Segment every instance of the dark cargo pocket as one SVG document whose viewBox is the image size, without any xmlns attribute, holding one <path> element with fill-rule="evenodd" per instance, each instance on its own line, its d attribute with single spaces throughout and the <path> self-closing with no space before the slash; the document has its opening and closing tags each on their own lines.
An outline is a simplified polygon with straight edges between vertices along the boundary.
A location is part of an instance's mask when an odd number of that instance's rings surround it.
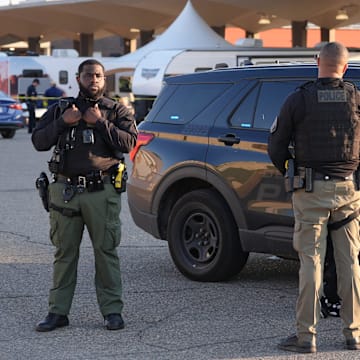
<svg viewBox="0 0 360 360">
<path fill-rule="evenodd" d="M 107 209 L 106 220 L 104 241 L 103 248 L 106 250 L 110 250 L 116 248 L 120 244 L 121 236 L 121 231 L 120 212 L 121 208 L 120 201 L 120 197 L 116 196 L 117 197 L 111 197 L 107 199 Z"/>
<path fill-rule="evenodd" d="M 54 211 L 50 211 L 50 240 L 53 245 L 57 247 L 60 247 L 60 241 L 58 227 L 58 216 L 56 212 Z"/>
</svg>

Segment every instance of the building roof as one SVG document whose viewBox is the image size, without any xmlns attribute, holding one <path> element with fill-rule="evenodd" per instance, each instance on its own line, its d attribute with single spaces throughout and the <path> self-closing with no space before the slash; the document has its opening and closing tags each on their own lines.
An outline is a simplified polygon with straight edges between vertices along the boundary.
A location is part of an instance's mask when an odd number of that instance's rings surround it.
<svg viewBox="0 0 360 360">
<path fill-rule="evenodd" d="M 129 30 L 133 28 L 144 30 L 164 29 L 177 17 L 186 4 L 188 0 L 144 0 L 140 1 L 126 0 L 86 0 L 38 1 L 23 1 L 16 5 L 0 6 L 0 44 L 22 40 L 26 40 L 30 37 L 41 37 L 45 41 L 65 38 L 78 39 L 79 33 L 94 33 L 96 39 L 113 34 L 128 38 L 134 38 L 138 35 Z M 237 26 L 254 33 L 268 29 L 291 24 L 292 21 L 308 21 L 326 29 L 336 28 L 360 22 L 360 0 L 339 0 L 335 1 L 321 0 L 304 0 L 300 1 L 278 0 L 192 0 L 193 5 L 209 26 L 219 26 L 228 25 Z M 345 10 L 348 15 L 348 20 L 336 20 L 336 15 L 339 9 Z M 270 18 L 271 23 L 266 25 L 258 25 L 258 19 L 262 14 Z"/>
</svg>

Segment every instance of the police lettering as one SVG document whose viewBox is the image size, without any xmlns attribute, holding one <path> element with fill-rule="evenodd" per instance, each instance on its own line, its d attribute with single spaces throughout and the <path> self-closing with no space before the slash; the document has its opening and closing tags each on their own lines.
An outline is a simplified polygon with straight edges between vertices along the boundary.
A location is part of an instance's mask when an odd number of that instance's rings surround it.
<svg viewBox="0 0 360 360">
<path fill-rule="evenodd" d="M 317 92 L 318 102 L 321 103 L 331 103 L 331 102 L 335 103 L 342 102 L 346 102 L 346 91 L 344 90 L 318 90 Z"/>
</svg>

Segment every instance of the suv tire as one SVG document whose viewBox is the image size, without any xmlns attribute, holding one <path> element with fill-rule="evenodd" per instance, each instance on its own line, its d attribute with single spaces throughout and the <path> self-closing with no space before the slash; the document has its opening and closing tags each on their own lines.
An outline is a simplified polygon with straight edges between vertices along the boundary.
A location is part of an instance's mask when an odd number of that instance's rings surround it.
<svg viewBox="0 0 360 360">
<path fill-rule="evenodd" d="M 226 280 L 237 274 L 245 265 L 248 258 L 248 252 L 242 252 L 235 223 L 231 213 L 223 199 L 216 191 L 209 189 L 200 189 L 186 194 L 177 201 L 170 214 L 169 218 L 167 238 L 172 259 L 181 273 L 193 280 L 200 281 L 219 281 Z"/>
<path fill-rule="evenodd" d="M 14 137 L 15 133 L 15 130 L 9 129 L 10 130 L 6 129 L 8 130 L 1 130 L 1 132 L 0 132 L 3 138 L 9 139 Z"/>
</svg>

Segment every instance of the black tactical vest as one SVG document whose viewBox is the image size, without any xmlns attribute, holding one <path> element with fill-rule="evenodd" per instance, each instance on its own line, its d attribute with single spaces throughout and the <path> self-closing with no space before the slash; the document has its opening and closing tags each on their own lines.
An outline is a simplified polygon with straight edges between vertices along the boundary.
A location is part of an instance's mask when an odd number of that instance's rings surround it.
<svg viewBox="0 0 360 360">
<path fill-rule="evenodd" d="M 357 105 L 356 88 L 354 84 L 340 80 L 332 81 L 328 79 L 320 79 L 314 82 L 310 82 L 306 83 L 300 87 L 300 91 L 303 97 L 305 106 L 304 113 L 304 118 L 296 124 L 295 147 L 295 153 L 298 163 L 310 167 L 315 163 L 331 163 L 351 161 L 359 159 L 360 126 Z"/>
<path fill-rule="evenodd" d="M 59 161 L 59 167 L 57 173 L 61 173 L 70 176 L 84 175 L 94 170 L 105 170 L 118 163 L 119 157 L 122 153 L 115 151 L 99 133 L 95 126 L 89 126 L 82 118 L 76 126 L 71 126 L 60 135 L 58 143 L 56 147 L 61 155 Z M 121 105 L 113 100 L 103 97 L 98 100 L 89 99 L 82 97 L 66 99 L 70 104 L 75 103 L 79 110 L 83 113 L 90 107 L 98 104 L 99 108 L 103 115 L 107 120 L 112 121 L 117 117 L 117 110 Z"/>
</svg>

